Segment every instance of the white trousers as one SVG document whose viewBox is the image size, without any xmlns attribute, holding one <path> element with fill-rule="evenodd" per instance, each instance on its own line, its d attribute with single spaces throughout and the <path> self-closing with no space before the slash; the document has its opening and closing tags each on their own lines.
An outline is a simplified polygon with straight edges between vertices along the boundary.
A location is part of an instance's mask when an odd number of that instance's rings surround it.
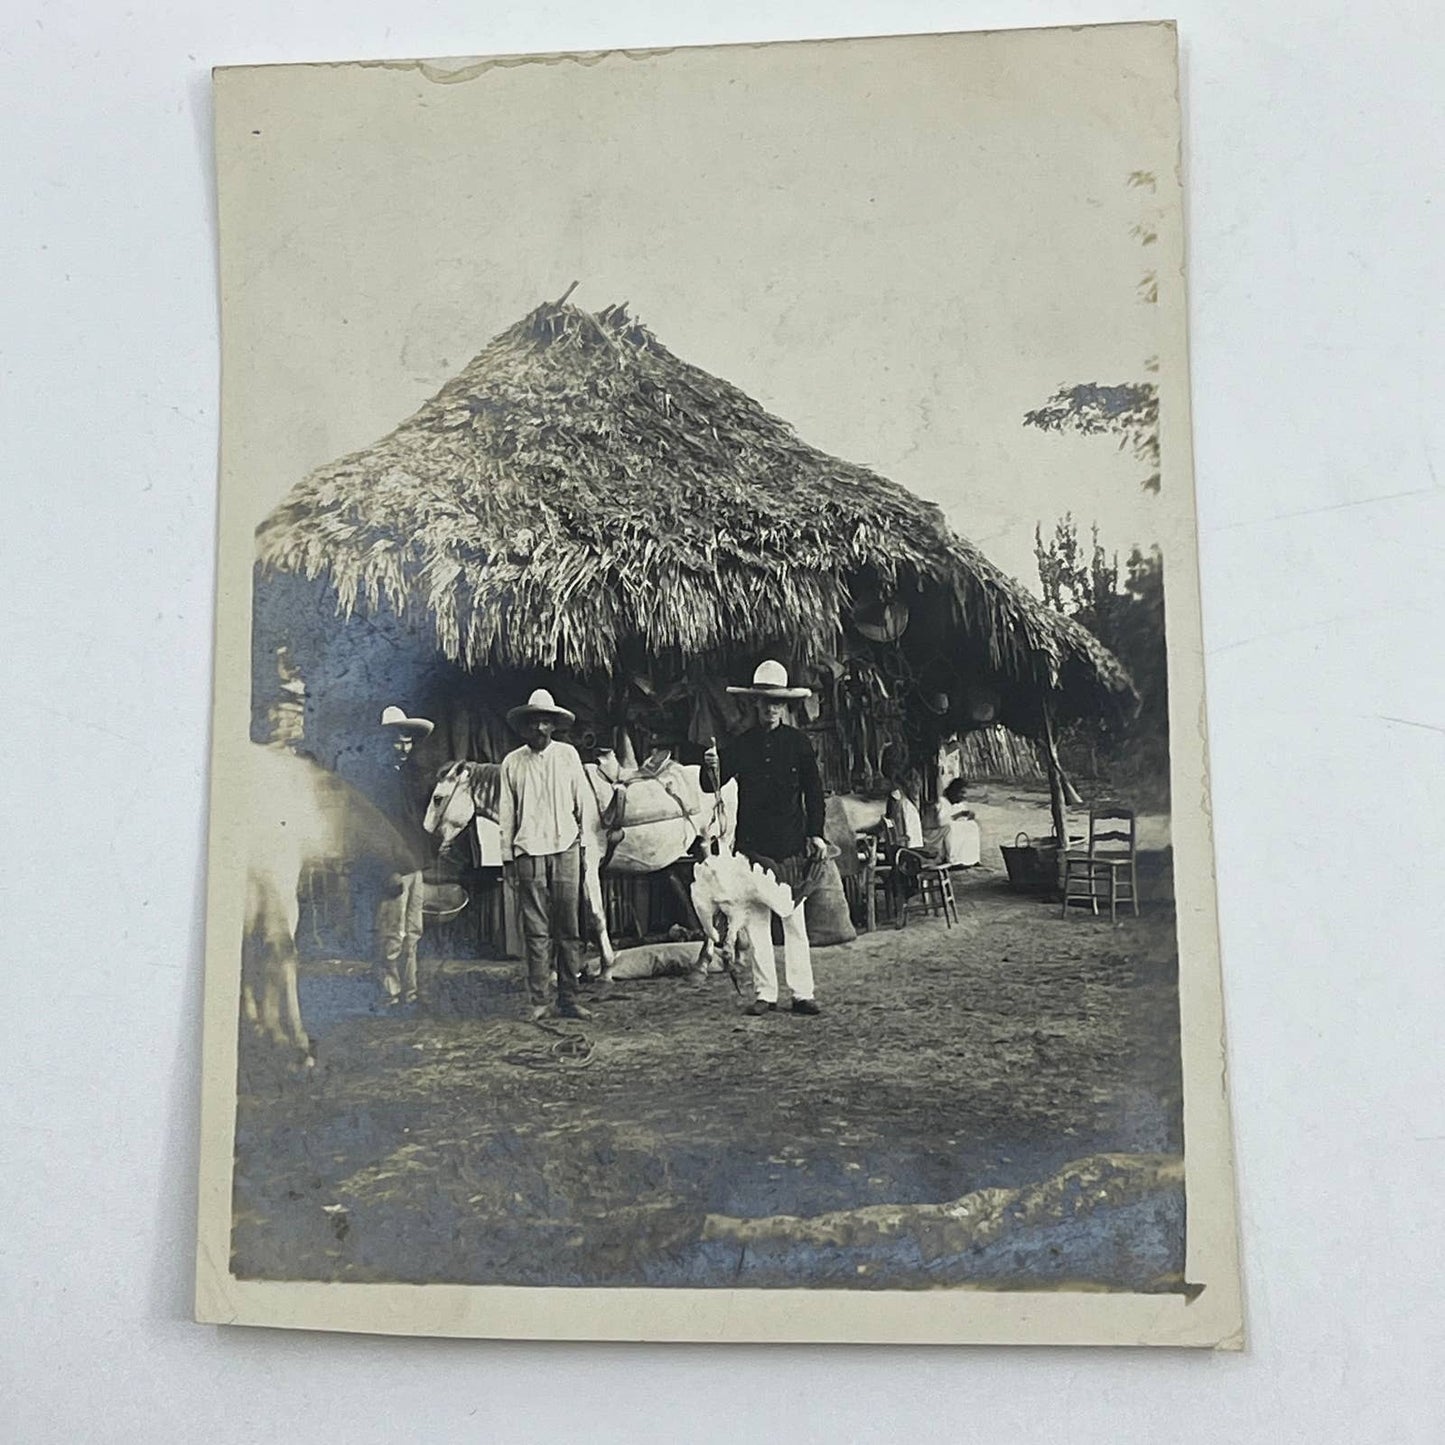
<svg viewBox="0 0 1445 1445">
<path fill-rule="evenodd" d="M 786 981 L 795 999 L 813 999 L 814 983 L 804 907 L 800 906 L 782 921 Z M 757 911 L 749 924 L 748 931 L 751 948 L 753 981 L 756 997 L 770 1004 L 777 1001 L 779 991 L 771 926 L 773 914 L 766 909 Z"/>
</svg>

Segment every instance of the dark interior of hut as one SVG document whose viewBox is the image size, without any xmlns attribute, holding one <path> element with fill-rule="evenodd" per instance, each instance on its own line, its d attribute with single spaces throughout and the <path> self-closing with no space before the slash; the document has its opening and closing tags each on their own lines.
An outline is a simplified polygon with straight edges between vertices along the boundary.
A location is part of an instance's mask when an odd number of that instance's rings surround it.
<svg viewBox="0 0 1445 1445">
<path fill-rule="evenodd" d="M 253 739 L 273 742 L 282 728 L 290 744 L 343 775 L 374 741 L 381 707 L 394 703 L 432 719 L 437 728 L 419 751 L 419 762 L 438 767 L 460 758 L 496 762 L 517 743 L 505 715 L 536 687 L 545 687 L 578 718 L 568 737 L 589 762 L 605 747 L 638 763 L 662 746 L 682 763 L 697 763 L 710 740 L 736 734 L 749 724 L 749 711 L 725 686 L 745 682 L 764 656 L 781 660 L 814 695 L 797 706 L 793 720 L 813 741 L 827 790 L 877 795 L 916 771 L 929 801 L 934 769 L 926 765 L 946 739 L 1002 720 L 1021 733 L 1038 734 L 1038 705 L 1035 691 L 999 674 L 953 615 L 954 600 L 937 586 L 902 588 L 885 597 L 861 584 L 833 639 L 767 639 L 697 657 L 650 654 L 638 639 L 625 640 L 613 671 L 585 676 L 554 668 L 465 670 L 437 652 L 428 619 L 400 617 L 381 605 L 342 620 L 327 582 L 271 572 L 257 577 L 253 632 Z"/>
<path fill-rule="evenodd" d="M 537 687 L 546 687 L 578 720 L 566 735 L 588 762 L 611 748 L 625 768 L 665 748 L 681 764 L 698 764 L 709 741 L 737 734 L 752 722 L 746 700 L 727 693 L 727 684 L 745 683 L 762 657 L 775 657 L 814 694 L 795 708 L 794 722 L 813 741 L 826 791 L 878 798 L 904 782 L 922 803 L 934 801 L 937 748 L 948 739 L 1002 720 L 1036 733 L 1037 695 L 998 675 L 957 617 L 955 599 L 938 586 L 879 588 L 873 579 L 862 579 L 832 641 L 775 638 L 698 657 L 651 654 L 636 638 L 625 641 L 612 672 L 584 676 L 552 668 L 466 670 L 438 653 L 428 617 L 405 618 L 379 605 L 342 619 L 330 584 L 289 574 L 257 572 L 253 624 L 252 740 L 285 745 L 354 780 L 378 744 L 380 710 L 391 703 L 434 721 L 435 731 L 416 748 L 418 766 L 436 772 L 455 760 L 499 761 L 518 741 L 505 716 Z M 613 890 L 608 905 L 620 937 L 688 923 L 674 888 L 662 879 Z M 484 951 L 500 924 L 493 880 L 459 857 L 446 866 L 461 869 L 478 906 L 432 944 Z M 322 952 L 344 945 L 354 909 L 325 895 L 337 882 L 315 881 L 311 941 Z"/>
</svg>

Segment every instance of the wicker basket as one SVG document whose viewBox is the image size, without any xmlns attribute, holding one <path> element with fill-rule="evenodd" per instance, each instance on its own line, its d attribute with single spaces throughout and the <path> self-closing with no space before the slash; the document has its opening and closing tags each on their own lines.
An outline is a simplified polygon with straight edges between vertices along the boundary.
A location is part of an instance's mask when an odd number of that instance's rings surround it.
<svg viewBox="0 0 1445 1445">
<path fill-rule="evenodd" d="M 1013 846 L 1001 846 L 1000 850 L 1007 872 L 1010 886 L 1017 891 L 1036 896 L 1057 896 L 1059 887 L 1059 850 L 1057 838 L 1051 835 L 1034 839 L 1022 832 L 1017 835 Z"/>
</svg>

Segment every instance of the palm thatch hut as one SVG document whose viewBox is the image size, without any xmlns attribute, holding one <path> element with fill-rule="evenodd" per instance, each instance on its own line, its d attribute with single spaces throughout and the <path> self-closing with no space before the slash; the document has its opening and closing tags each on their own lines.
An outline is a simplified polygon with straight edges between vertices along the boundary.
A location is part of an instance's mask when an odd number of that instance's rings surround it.
<svg viewBox="0 0 1445 1445">
<path fill-rule="evenodd" d="M 593 314 L 563 302 L 544 304 L 498 336 L 440 392 L 381 441 L 309 474 L 258 528 L 258 656 L 282 647 L 310 678 L 330 646 L 330 689 L 344 682 L 373 711 L 396 692 L 439 719 L 440 750 L 486 757 L 503 744 L 500 718 L 533 685 L 551 685 L 578 714 L 585 741 L 613 743 L 620 729 L 699 742 L 737 722 L 720 684 L 746 678 L 761 655 L 775 655 L 812 680 L 819 695 L 807 718 L 832 787 L 889 771 L 904 753 L 920 758 L 942 738 L 998 721 L 1047 744 L 1055 719 L 1127 707 L 1133 690 L 1119 663 L 1083 628 L 1046 609 L 949 528 L 938 508 L 875 473 L 818 451 L 738 388 L 678 359 L 620 305 Z M 358 682 L 358 627 L 375 641 Z M 337 628 L 351 640 L 337 654 Z"/>
</svg>

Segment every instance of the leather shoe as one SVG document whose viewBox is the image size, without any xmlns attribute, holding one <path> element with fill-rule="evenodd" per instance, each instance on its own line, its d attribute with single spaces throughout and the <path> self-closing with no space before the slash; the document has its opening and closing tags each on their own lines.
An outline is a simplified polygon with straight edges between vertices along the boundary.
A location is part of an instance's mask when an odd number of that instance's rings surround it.
<svg viewBox="0 0 1445 1445">
<path fill-rule="evenodd" d="M 819 1015 L 821 1011 L 819 1005 L 812 998 L 804 999 L 795 998 L 792 1002 L 792 1013 L 811 1016 Z"/>
<path fill-rule="evenodd" d="M 776 1010 L 776 1002 L 770 1002 L 760 999 L 756 999 L 748 1005 L 744 1011 L 746 1015 L 757 1017 Z"/>
</svg>

